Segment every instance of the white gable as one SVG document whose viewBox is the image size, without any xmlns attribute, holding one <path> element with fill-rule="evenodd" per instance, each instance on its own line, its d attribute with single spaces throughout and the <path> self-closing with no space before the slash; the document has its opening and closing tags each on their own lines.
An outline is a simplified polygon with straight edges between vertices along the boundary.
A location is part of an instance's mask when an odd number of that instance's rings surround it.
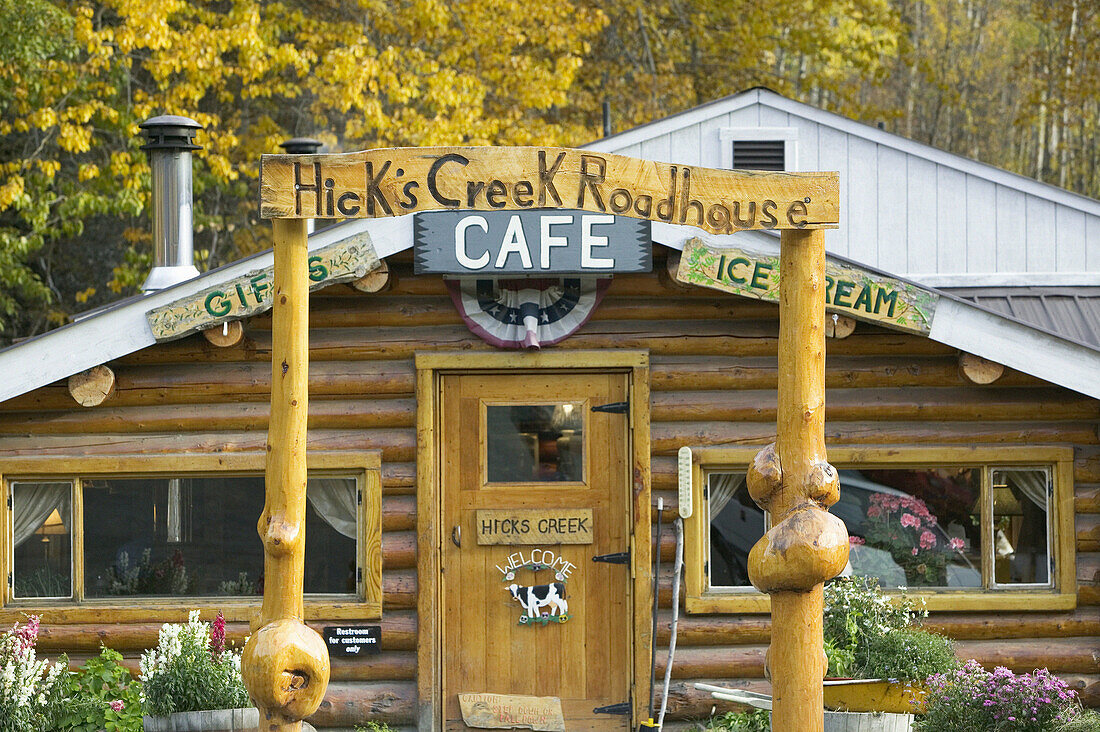
<svg viewBox="0 0 1100 732">
<path fill-rule="evenodd" d="M 1024 285 L 1100 285 L 1100 201 L 954 155 L 789 99 L 763 89 L 754 89 L 588 145 L 590 149 L 662 161 L 719 168 L 731 166 L 732 136 L 744 137 L 760 129 L 759 139 L 784 140 L 796 161 L 786 169 L 800 171 L 840 171 L 841 228 L 827 232 L 826 245 L 829 252 L 933 286 Z"/>
</svg>

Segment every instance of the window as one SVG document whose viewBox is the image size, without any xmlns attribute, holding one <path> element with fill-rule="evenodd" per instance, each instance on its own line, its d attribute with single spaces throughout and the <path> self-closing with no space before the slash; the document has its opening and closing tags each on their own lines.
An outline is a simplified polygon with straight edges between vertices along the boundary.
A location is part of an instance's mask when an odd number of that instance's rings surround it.
<svg viewBox="0 0 1100 732">
<path fill-rule="evenodd" d="M 945 448 L 830 448 L 828 456 L 841 478 L 841 500 L 830 510 L 844 521 L 852 543 L 845 574 L 876 577 L 883 588 L 921 594 L 933 609 L 1048 609 L 1073 607 L 1076 601 L 1072 504 L 1072 451 L 1066 448 Z M 749 551 L 768 527 L 768 518 L 748 496 L 744 470 L 756 451 L 739 449 L 704 449 L 694 454 L 693 493 L 695 510 L 686 527 L 689 562 L 686 569 L 689 612 L 766 611 L 769 600 L 750 586 L 747 568 Z"/>
<path fill-rule="evenodd" d="M 798 169 L 797 150 L 798 128 L 758 127 L 724 128 L 719 131 L 722 154 L 722 167 L 728 169 L 740 169 L 774 171 L 792 171 Z"/>
<path fill-rule="evenodd" d="M 4 524 L 7 547 L 5 601 L 21 607 L 40 603 L 105 604 L 132 606 L 175 598 L 200 599 L 199 604 L 255 604 L 263 592 L 265 555 L 255 527 L 265 502 L 263 454 L 237 454 L 216 456 L 154 456 L 116 460 L 100 458 L 71 459 L 72 473 L 43 475 L 38 463 L 3 462 L 9 512 Z M 310 454 L 305 525 L 305 590 L 312 604 L 361 603 L 353 617 L 376 617 L 380 612 L 380 479 L 378 454 Z"/>
</svg>

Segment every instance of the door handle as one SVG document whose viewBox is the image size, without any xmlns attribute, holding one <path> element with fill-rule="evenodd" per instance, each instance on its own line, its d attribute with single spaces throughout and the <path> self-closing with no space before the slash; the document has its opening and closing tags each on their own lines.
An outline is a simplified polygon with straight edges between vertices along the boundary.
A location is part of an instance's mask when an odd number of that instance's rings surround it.
<svg viewBox="0 0 1100 732">
<path fill-rule="evenodd" d="M 451 534 L 451 540 L 453 544 L 457 547 L 461 548 L 461 527 L 457 525 L 453 527 Z"/>
</svg>

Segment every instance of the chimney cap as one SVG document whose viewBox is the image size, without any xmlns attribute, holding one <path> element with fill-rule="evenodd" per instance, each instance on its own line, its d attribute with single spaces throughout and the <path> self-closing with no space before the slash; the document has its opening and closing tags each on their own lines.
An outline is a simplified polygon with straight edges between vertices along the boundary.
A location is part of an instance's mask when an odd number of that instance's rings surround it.
<svg viewBox="0 0 1100 732">
<path fill-rule="evenodd" d="M 284 149 L 287 154 L 314 154 L 318 152 L 324 143 L 314 138 L 298 137 L 280 143 L 280 147 Z"/>
<path fill-rule="evenodd" d="M 139 125 L 148 142 L 140 148 L 144 150 L 162 149 L 167 150 L 196 150 L 202 147 L 193 143 L 193 138 L 197 130 L 203 129 L 202 125 L 189 118 L 177 115 L 160 115 L 149 119 Z"/>
</svg>

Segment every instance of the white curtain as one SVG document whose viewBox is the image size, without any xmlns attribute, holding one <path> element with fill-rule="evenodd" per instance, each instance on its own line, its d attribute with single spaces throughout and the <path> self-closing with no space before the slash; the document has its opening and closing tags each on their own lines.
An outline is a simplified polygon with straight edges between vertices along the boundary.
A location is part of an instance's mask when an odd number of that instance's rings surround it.
<svg viewBox="0 0 1100 732">
<path fill-rule="evenodd" d="M 1048 484 L 1049 476 L 1046 470 L 1034 469 L 1015 469 L 1011 470 L 1003 470 L 1006 480 L 1029 500 L 1045 512 L 1047 508 Z"/>
<path fill-rule="evenodd" d="M 741 487 L 745 485 L 745 474 L 735 473 L 712 473 L 709 477 L 709 493 L 710 517 L 713 521 L 733 498 Z"/>
<path fill-rule="evenodd" d="M 70 512 L 72 487 L 70 483 L 20 483 L 12 483 L 14 538 L 14 546 L 18 547 L 34 535 L 35 531 L 43 524 L 53 511 L 57 510 L 66 529 L 70 529 Z"/>
<path fill-rule="evenodd" d="M 339 478 L 314 478 L 307 481 L 307 496 L 310 504 L 322 519 L 339 533 L 354 540 L 357 536 L 357 487 L 355 479 Z"/>
</svg>

